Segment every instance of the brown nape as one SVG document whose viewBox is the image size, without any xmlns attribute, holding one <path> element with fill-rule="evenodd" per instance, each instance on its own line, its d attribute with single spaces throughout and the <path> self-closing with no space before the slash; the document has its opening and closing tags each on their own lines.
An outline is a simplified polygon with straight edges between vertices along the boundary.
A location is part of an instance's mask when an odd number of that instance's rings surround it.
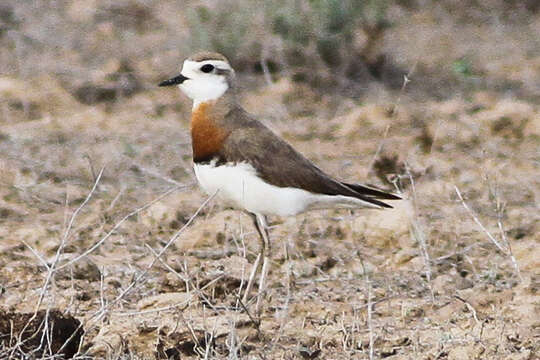
<svg viewBox="0 0 540 360">
<path fill-rule="evenodd" d="M 229 133 L 228 131 L 221 127 L 213 120 L 217 114 L 214 114 L 212 110 L 213 102 L 201 103 L 192 113 L 191 122 L 191 128 L 193 155 L 193 159 L 195 163 L 210 161 L 220 150 L 223 143 Z"/>
<path fill-rule="evenodd" d="M 223 55 L 219 53 L 211 52 L 203 51 L 205 52 L 200 52 L 193 55 L 188 59 L 194 61 L 198 62 L 210 60 L 219 60 L 224 61 L 228 63 L 229 62 L 227 58 Z"/>
</svg>

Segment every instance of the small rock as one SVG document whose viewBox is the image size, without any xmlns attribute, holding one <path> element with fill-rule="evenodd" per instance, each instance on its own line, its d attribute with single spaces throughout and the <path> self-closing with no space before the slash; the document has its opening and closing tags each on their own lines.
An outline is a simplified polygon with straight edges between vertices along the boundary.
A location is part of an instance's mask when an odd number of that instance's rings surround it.
<svg viewBox="0 0 540 360">
<path fill-rule="evenodd" d="M 402 265 L 410 261 L 411 259 L 415 258 L 418 254 L 417 250 L 411 249 L 403 249 L 394 255 L 394 262 L 398 265 Z"/>
<path fill-rule="evenodd" d="M 83 258 L 78 260 L 74 263 L 62 269 L 57 272 L 57 276 L 61 279 L 68 279 L 87 280 L 90 282 L 100 281 L 101 277 L 101 273 L 98 267 L 94 262 L 87 258 Z"/>
<path fill-rule="evenodd" d="M 73 271 L 73 278 L 80 280 L 87 280 L 91 282 L 100 281 L 101 277 L 101 273 L 98 267 L 95 263 L 88 259 L 83 258 L 79 260 L 72 265 Z"/>
<path fill-rule="evenodd" d="M 439 294 L 444 294 L 450 292 L 451 292 L 454 287 L 454 279 L 452 276 L 445 274 L 438 276 L 433 280 L 432 285 L 433 291 Z"/>
<path fill-rule="evenodd" d="M 352 267 L 352 271 L 355 275 L 359 276 L 363 276 L 366 274 L 371 274 L 376 270 L 376 266 L 373 264 L 369 262 L 364 260 L 363 262 L 356 262 Z"/>
<path fill-rule="evenodd" d="M 525 349 L 519 353 L 516 353 L 508 355 L 507 360 L 527 360 L 532 359 L 534 358 L 530 356 L 532 355 L 531 350 Z"/>
<path fill-rule="evenodd" d="M 482 353 L 486 350 L 479 345 L 467 345 L 461 346 L 452 346 L 448 354 L 448 360 L 476 359 L 479 359 Z"/>
<path fill-rule="evenodd" d="M 305 346 L 301 346 L 299 349 L 299 352 L 301 356 L 305 359 L 314 359 L 318 357 L 320 355 L 321 351 L 320 349 L 311 349 Z"/>
<path fill-rule="evenodd" d="M 152 308 L 159 308 L 171 306 L 175 306 L 182 307 L 190 303 L 194 303 L 197 301 L 197 297 L 187 293 L 181 292 L 173 292 L 169 293 L 164 293 L 148 297 L 141 300 L 138 304 L 138 309 L 141 310 Z"/>
<path fill-rule="evenodd" d="M 114 101 L 120 97 L 129 97 L 142 90 L 142 86 L 138 78 L 134 75 L 134 71 L 127 61 L 120 61 L 118 67 L 114 73 L 108 74 L 107 79 L 105 79 L 99 83 L 93 83 L 89 82 L 82 85 L 73 91 L 74 97 L 82 103 L 89 105 L 104 102 L 110 102 Z"/>
<path fill-rule="evenodd" d="M 290 266 L 292 270 L 293 275 L 297 278 L 306 278 L 316 275 L 316 267 L 309 262 L 296 260 L 292 260 L 282 266 L 286 272 L 286 266 Z"/>
</svg>

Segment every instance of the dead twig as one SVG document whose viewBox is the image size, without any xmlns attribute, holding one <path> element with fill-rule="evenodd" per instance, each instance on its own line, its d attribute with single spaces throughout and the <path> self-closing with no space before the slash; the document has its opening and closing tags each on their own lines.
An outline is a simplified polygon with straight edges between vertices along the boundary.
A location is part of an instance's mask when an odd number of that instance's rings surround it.
<svg viewBox="0 0 540 360">
<path fill-rule="evenodd" d="M 477 313 L 475 309 L 469 302 L 457 295 L 454 295 L 455 298 L 465 304 L 468 309 L 472 314 L 475 321 L 476 321 L 477 325 L 480 325 L 481 322 L 480 321 L 478 318 Z"/>
<path fill-rule="evenodd" d="M 358 251 L 358 256 L 360 260 L 363 271 L 364 278 L 364 282 L 366 287 L 367 305 L 367 319 L 369 334 L 369 360 L 373 360 L 374 356 L 374 340 L 375 340 L 373 328 L 373 315 L 372 317 L 373 309 L 373 304 L 371 300 L 371 284 L 367 270 L 365 266 L 362 258 Z"/>
<path fill-rule="evenodd" d="M 200 206 L 184 225 L 184 226 L 175 233 L 161 250 L 157 254 L 150 264 L 145 268 L 143 272 L 136 276 L 126 288 L 111 301 L 106 304 L 105 308 L 100 309 L 90 316 L 84 324 L 85 326 L 92 321 L 97 321 L 107 314 L 113 305 L 114 305 L 124 298 L 136 285 L 140 285 L 144 283 L 144 278 L 149 271 L 169 247 L 185 230 L 193 221 L 207 204 L 217 195 L 217 190 L 213 195 L 209 196 Z M 169 193 L 173 190 L 170 190 L 166 193 Z"/>
<path fill-rule="evenodd" d="M 397 109 L 401 102 L 401 99 L 406 87 L 411 80 L 410 79 L 417 65 L 418 61 L 416 61 L 413 65 L 409 71 L 403 78 L 403 82 L 399 93 L 397 98 L 390 111 L 391 116 L 394 117 L 397 115 Z M 371 174 L 375 163 L 379 155 L 382 151 L 391 125 L 387 125 L 383 134 L 383 137 L 379 144 L 377 149 L 370 162 L 368 167 L 367 176 Z"/>
<path fill-rule="evenodd" d="M 34 249 L 30 245 L 23 242 L 45 267 L 47 270 L 46 278 L 41 288 L 40 294 L 32 316 L 27 322 L 21 331 L 16 344 L 13 349 L 19 348 L 28 338 L 23 341 L 22 336 L 28 327 L 36 317 L 46 295 L 48 286 L 51 281 L 62 253 L 65 247 L 71 232 L 74 223 L 78 215 L 90 200 L 95 192 L 102 176 L 104 171 L 104 166 L 98 174 L 90 191 L 83 202 L 82 202 L 72 214 L 60 242 L 52 262 L 49 266 L 42 256 Z M 35 350 L 37 351 L 42 347 L 45 336 L 48 336 L 48 323 L 49 309 L 48 307 L 44 319 L 44 329 L 42 334 L 41 345 Z"/>
<path fill-rule="evenodd" d="M 411 173 L 408 165 L 406 164 L 405 168 L 411 184 L 412 195 L 413 209 L 413 213 L 410 217 L 411 232 L 413 236 L 418 242 L 420 245 L 422 256 L 424 260 L 426 278 L 428 287 L 430 291 L 432 303 L 435 303 L 434 293 L 431 282 L 432 278 L 431 259 L 428 250 L 424 232 L 418 220 L 418 208 L 416 188 L 415 184 L 414 179 Z"/>
<path fill-rule="evenodd" d="M 93 195 L 99 183 L 104 171 L 104 166 L 98 174 L 93 186 L 91 190 L 85 199 L 73 213 L 66 229 L 64 235 L 56 252 L 54 259 L 52 263 L 48 268 L 47 277 L 43 286 L 41 293 L 35 308 L 36 315 L 45 295 L 47 287 L 53 275 L 61 254 L 66 244 L 72 228 L 75 221 L 79 213 L 89 201 Z"/>
<path fill-rule="evenodd" d="M 154 204 L 158 202 L 172 193 L 180 189 L 185 189 L 194 185 L 189 183 L 189 185 L 179 186 L 174 187 L 168 190 L 164 193 L 155 199 L 140 207 L 134 210 L 125 216 L 113 226 L 113 228 L 106 233 L 101 239 L 88 249 L 81 254 L 57 268 L 56 271 L 64 268 L 74 263 L 84 257 L 88 255 L 94 251 L 110 237 L 123 223 L 130 218 L 145 210 Z"/>
<path fill-rule="evenodd" d="M 511 245 L 506 235 L 506 232 L 502 220 L 504 215 L 505 209 L 505 204 L 500 201 L 499 194 L 497 190 L 496 196 L 496 200 L 497 222 L 500 234 L 502 240 L 505 244 L 508 250 L 508 255 L 510 258 L 513 266 L 520 281 L 523 281 L 519 267 L 516 259 L 513 253 Z"/>
<path fill-rule="evenodd" d="M 461 193 L 457 186 L 454 185 L 454 188 L 457 195 L 463 206 L 467 211 L 474 221 L 487 236 L 488 238 L 503 254 L 508 255 L 507 251 L 505 250 L 499 242 L 484 226 L 480 221 L 476 215 L 468 205 L 463 198 Z"/>
</svg>

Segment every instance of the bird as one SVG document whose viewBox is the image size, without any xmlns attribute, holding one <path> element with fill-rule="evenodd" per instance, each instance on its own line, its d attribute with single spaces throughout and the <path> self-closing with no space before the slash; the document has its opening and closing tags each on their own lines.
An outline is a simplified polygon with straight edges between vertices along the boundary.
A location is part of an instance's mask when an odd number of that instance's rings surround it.
<svg viewBox="0 0 540 360">
<path fill-rule="evenodd" d="M 366 185 L 342 182 L 327 174 L 243 108 L 238 101 L 239 93 L 235 79 L 235 72 L 227 58 L 219 53 L 205 51 L 196 53 L 185 59 L 179 75 L 159 83 L 158 87 L 176 86 L 193 101 L 190 126 L 192 143 L 194 173 L 201 188 L 209 195 L 214 194 L 228 205 L 245 211 L 250 215 L 261 240 L 260 252 L 254 262 L 242 300 L 247 302 L 262 261 L 255 311 L 259 311 L 269 265 L 271 247 L 268 230 L 267 215 L 290 217 L 310 210 L 336 208 L 356 209 L 361 208 L 383 209 L 393 207 L 382 200 L 399 200 L 400 196 Z"/>
</svg>

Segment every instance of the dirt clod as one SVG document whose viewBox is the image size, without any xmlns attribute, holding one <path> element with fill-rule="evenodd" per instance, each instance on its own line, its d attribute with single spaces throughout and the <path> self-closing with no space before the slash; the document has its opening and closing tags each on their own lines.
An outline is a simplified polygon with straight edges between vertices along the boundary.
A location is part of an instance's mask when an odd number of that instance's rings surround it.
<svg viewBox="0 0 540 360">
<path fill-rule="evenodd" d="M 68 359 L 72 358 L 77 352 L 84 331 L 79 320 L 76 319 L 71 316 L 62 314 L 59 310 L 53 310 L 49 312 L 43 310 L 36 313 L 27 313 L 7 312 L 0 309 L 0 358 L 3 358 L 3 351 L 12 352 L 18 356 L 24 357 L 31 353 L 35 356 L 56 355 Z"/>
</svg>

